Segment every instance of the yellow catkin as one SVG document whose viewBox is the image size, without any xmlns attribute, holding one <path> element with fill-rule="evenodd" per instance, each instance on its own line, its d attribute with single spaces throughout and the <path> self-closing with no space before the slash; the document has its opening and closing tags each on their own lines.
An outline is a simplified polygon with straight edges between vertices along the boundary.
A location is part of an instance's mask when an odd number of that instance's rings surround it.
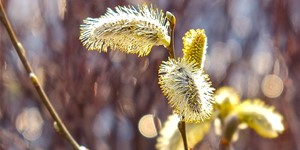
<svg viewBox="0 0 300 150">
<path fill-rule="evenodd" d="M 238 116 L 240 121 L 246 123 L 249 127 L 253 129 L 260 135 L 267 138 L 273 138 L 277 137 L 279 133 L 283 132 L 284 130 L 283 121 L 282 123 L 283 118 L 281 114 L 280 114 L 274 110 L 274 107 L 270 106 L 268 106 L 262 101 L 258 99 L 254 99 L 256 100 L 246 100 L 237 107 L 236 106 L 235 112 Z"/>
<path fill-rule="evenodd" d="M 233 89 L 233 88 L 225 86 L 226 87 L 222 87 L 217 90 L 216 89 L 215 96 L 215 109 L 220 111 L 220 115 L 221 119 L 223 119 L 232 111 L 233 111 L 236 106 L 240 104 L 240 97 L 236 90 Z"/>
<path fill-rule="evenodd" d="M 194 61 L 197 63 L 196 67 L 200 69 L 203 69 L 205 58 L 206 51 L 207 45 L 207 40 L 204 29 L 198 29 L 196 30 L 192 29 L 187 32 L 186 33 L 183 38 L 183 58 L 190 61 Z"/>
</svg>

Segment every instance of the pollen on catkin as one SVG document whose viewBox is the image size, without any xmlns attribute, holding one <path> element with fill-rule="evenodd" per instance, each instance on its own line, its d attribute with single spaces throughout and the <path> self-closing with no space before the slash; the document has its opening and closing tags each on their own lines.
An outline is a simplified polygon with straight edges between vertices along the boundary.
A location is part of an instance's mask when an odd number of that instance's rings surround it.
<svg viewBox="0 0 300 150">
<path fill-rule="evenodd" d="M 198 29 L 196 30 L 192 29 L 185 33 L 185 34 L 183 38 L 183 58 L 190 61 L 194 61 L 197 63 L 196 67 L 200 69 L 203 69 L 204 65 L 205 57 L 207 46 L 207 37 L 206 37 L 204 29 Z"/>
<path fill-rule="evenodd" d="M 138 54 L 138 56 L 145 56 L 149 54 L 153 46 L 162 45 L 166 47 L 170 44 L 170 38 L 168 32 L 169 23 L 164 15 L 163 11 L 149 7 L 146 5 L 141 5 L 136 8 L 132 6 L 124 7 L 119 6 L 114 9 L 116 10 L 108 9 L 104 15 L 99 18 L 86 18 L 83 23 L 80 27 L 80 39 L 84 46 L 89 50 L 97 50 L 100 52 L 107 52 L 107 48 L 110 47 L 111 50 L 117 50 L 125 52 L 131 54 Z"/>
<path fill-rule="evenodd" d="M 213 94 L 214 88 L 211 87 L 211 83 L 209 80 L 209 76 L 199 69 L 195 69 L 196 63 L 194 62 L 190 62 L 184 59 L 178 58 L 178 60 L 173 59 L 169 58 L 169 60 L 162 63 L 159 69 L 159 83 L 163 93 L 167 98 L 170 106 L 174 111 L 177 114 L 185 121 L 188 123 L 195 123 L 200 122 L 209 118 L 212 112 L 213 108 Z"/>
<path fill-rule="evenodd" d="M 253 129 L 260 135 L 267 138 L 274 138 L 278 136 L 278 134 L 284 131 L 283 120 L 283 119 L 282 115 L 275 111 L 273 106 L 268 106 L 262 101 L 258 99 L 254 99 L 256 100 L 246 100 L 238 106 L 235 110 L 235 112 L 238 116 L 238 117 L 241 122 L 245 122 L 249 127 Z"/>
</svg>

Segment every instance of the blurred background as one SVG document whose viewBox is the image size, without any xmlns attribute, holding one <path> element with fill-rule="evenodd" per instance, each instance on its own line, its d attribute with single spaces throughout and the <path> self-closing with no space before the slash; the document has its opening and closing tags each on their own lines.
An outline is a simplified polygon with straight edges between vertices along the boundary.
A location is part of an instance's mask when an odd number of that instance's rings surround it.
<svg viewBox="0 0 300 150">
<path fill-rule="evenodd" d="M 300 150 L 300 126 L 299 122 L 300 110 L 300 95 L 296 96 L 300 88 L 300 18 L 300 0 L 178 0 L 174 1 L 158 0 L 118 0 L 114 1 L 104 0 L 2 0 L 5 8 L 18 37 L 26 49 L 28 58 L 54 106 L 74 138 L 81 144 L 91 149 L 112 150 L 154 150 L 158 131 L 153 124 L 153 115 L 157 118 L 158 122 L 164 123 L 171 110 L 157 83 L 158 79 L 158 68 L 163 60 L 167 60 L 168 52 L 162 47 L 154 47 L 148 57 L 139 57 L 118 52 L 99 53 L 95 51 L 87 51 L 79 41 L 79 27 L 85 17 L 98 17 L 104 13 L 108 7 L 112 8 L 118 5 L 136 5 L 146 2 L 165 11 L 171 11 L 177 18 L 177 24 L 175 34 L 176 56 L 182 56 L 182 36 L 190 29 L 202 28 L 206 30 L 208 41 L 208 49 L 205 67 L 206 71 L 210 75 L 213 86 L 217 89 L 222 86 L 230 86 L 238 90 L 243 99 L 250 98 L 261 98 L 268 104 L 273 105 L 284 117 L 285 132 L 275 139 L 264 139 L 251 130 L 240 131 L 240 139 L 233 145 L 236 149 L 259 150 Z M 71 149 L 70 145 L 53 129 L 53 121 L 48 112 L 41 103 L 18 58 L 3 24 L 0 24 L 0 149 L 8 150 L 37 149 Z M 194 149 L 216 149 L 219 141 L 218 137 L 211 133 Z"/>
</svg>

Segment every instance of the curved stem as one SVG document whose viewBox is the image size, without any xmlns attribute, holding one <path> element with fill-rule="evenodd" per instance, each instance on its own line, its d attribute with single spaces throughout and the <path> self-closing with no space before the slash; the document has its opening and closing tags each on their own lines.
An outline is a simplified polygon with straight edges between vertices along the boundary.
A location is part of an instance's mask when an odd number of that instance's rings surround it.
<svg viewBox="0 0 300 150">
<path fill-rule="evenodd" d="M 186 121 L 181 120 L 180 122 L 179 120 L 178 127 L 178 128 L 182 136 L 184 147 L 185 150 L 188 150 L 188 147 L 186 135 L 185 122 Z"/>
<path fill-rule="evenodd" d="M 174 15 L 171 13 L 167 11 L 166 16 L 168 20 L 170 23 L 170 33 L 171 37 L 169 46 L 167 47 L 169 54 L 169 55 L 171 58 L 175 58 L 175 54 L 174 41 L 174 32 L 176 23 L 176 19 Z"/>
<path fill-rule="evenodd" d="M 59 126 L 59 131 L 64 137 L 72 146 L 74 149 L 79 150 L 83 148 L 79 146 L 79 145 L 74 139 L 69 132 L 65 126 L 57 113 L 54 108 L 42 87 L 41 86 L 28 61 L 25 54 L 25 49 L 17 38 L 4 10 L 2 3 L 2 1 L 0 0 L 0 19 L 1 21 L 4 25 L 7 31 L 19 57 L 25 69 L 28 74 L 31 81 L 35 88 L 35 89 L 40 97 L 41 100 L 46 107 L 49 112 L 51 116 L 57 124 L 58 128 Z"/>
</svg>

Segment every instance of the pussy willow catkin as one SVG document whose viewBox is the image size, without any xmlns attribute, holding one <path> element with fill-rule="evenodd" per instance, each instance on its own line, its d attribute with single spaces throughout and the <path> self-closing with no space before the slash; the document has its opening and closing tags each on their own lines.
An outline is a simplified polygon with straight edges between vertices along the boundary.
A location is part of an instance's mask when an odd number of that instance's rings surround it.
<svg viewBox="0 0 300 150">
<path fill-rule="evenodd" d="M 153 8 L 146 5 L 141 5 L 136 8 L 132 6 L 124 7 L 119 6 L 114 9 L 116 10 L 108 9 L 104 15 L 99 18 L 86 18 L 80 28 L 80 39 L 83 44 L 87 49 L 92 50 L 97 50 L 100 52 L 107 52 L 108 47 L 113 50 L 117 50 L 133 54 L 138 54 L 138 56 L 144 56 L 149 54 L 153 46 L 164 45 L 166 48 L 170 43 L 170 37 L 168 34 L 168 30 L 169 24 L 163 12 Z"/>
<path fill-rule="evenodd" d="M 208 75 L 203 73 L 203 70 L 195 69 L 196 63 L 194 62 L 189 62 L 184 59 L 177 58 L 179 60 L 171 59 L 162 63 L 159 69 L 159 83 L 162 90 L 164 94 L 167 97 L 169 105 L 173 108 L 174 112 L 184 119 L 184 121 L 189 122 L 200 122 L 204 120 L 209 118 L 212 112 L 213 106 L 213 94 L 214 88 L 212 88 L 209 79 Z"/>
</svg>

